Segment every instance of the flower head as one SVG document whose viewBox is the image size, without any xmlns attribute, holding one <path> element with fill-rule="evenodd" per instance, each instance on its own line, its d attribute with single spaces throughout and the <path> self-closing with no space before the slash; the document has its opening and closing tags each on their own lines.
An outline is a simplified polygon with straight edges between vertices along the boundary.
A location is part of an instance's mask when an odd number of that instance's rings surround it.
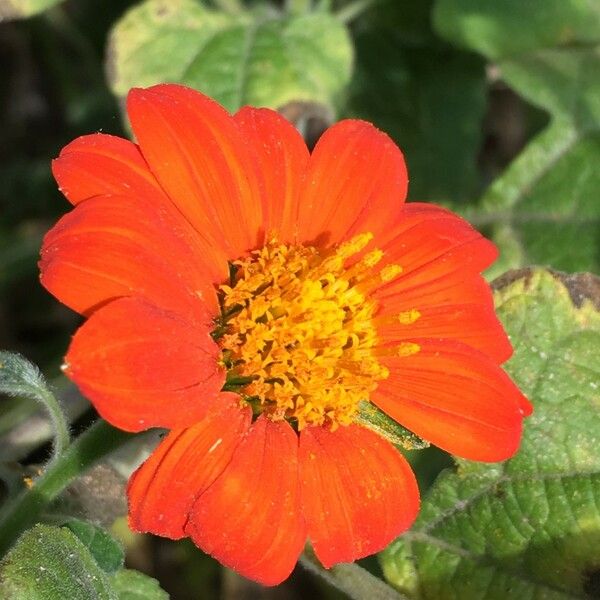
<svg viewBox="0 0 600 600">
<path fill-rule="evenodd" d="M 127 108 L 138 144 L 104 134 L 82 136 L 64 148 L 52 168 L 62 191 L 75 206 L 45 237 L 41 261 L 42 283 L 62 302 L 89 318 L 75 335 L 65 360 L 66 372 L 109 423 L 132 432 L 158 426 L 171 430 L 147 461 L 133 474 L 128 487 L 130 523 L 134 529 L 178 539 L 186 536 L 226 565 L 257 581 L 272 585 L 287 578 L 308 538 L 325 567 L 377 552 L 412 524 L 418 509 L 418 488 L 407 462 L 391 443 L 356 422 L 360 402 L 368 401 L 423 438 L 458 456 L 481 461 L 505 460 L 516 451 L 529 404 L 499 366 L 511 355 L 511 346 L 495 316 L 490 290 L 479 273 L 496 258 L 496 248 L 461 219 L 444 209 L 421 203 L 404 204 L 408 180 L 402 154 L 388 137 L 364 121 L 344 120 L 326 131 L 311 154 L 295 129 L 274 111 L 245 107 L 232 117 L 209 98 L 179 85 L 163 85 L 130 91 Z"/>
</svg>

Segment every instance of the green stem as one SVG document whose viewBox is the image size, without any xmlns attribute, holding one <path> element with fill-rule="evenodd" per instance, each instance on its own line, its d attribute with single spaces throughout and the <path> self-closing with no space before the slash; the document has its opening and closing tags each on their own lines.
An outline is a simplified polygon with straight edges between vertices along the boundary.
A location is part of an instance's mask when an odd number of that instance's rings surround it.
<svg viewBox="0 0 600 600">
<path fill-rule="evenodd" d="M 345 593 L 351 600 L 370 600 L 374 598 L 381 600 L 408 600 L 408 598 L 395 590 L 383 581 L 362 567 L 354 563 L 340 564 L 334 566 L 326 570 L 319 562 L 311 548 L 307 547 L 300 557 L 299 561 L 305 569 L 319 576 L 331 585 Z"/>
<path fill-rule="evenodd" d="M 68 426 L 62 409 L 53 393 L 46 388 L 38 388 L 39 399 L 50 415 L 54 431 L 53 454 L 51 462 L 53 463 L 57 461 L 67 449 L 70 443 L 70 436 Z"/>
<path fill-rule="evenodd" d="M 379 0 L 356 0 L 339 9 L 336 14 L 337 17 L 342 23 L 347 24 L 367 10 Z"/>
<path fill-rule="evenodd" d="M 23 531 L 34 523 L 45 508 L 75 479 L 99 460 L 132 438 L 132 434 L 115 429 L 103 420 L 99 420 L 90 427 L 69 446 L 61 456 L 56 457 L 46 468 L 43 474 L 35 480 L 31 488 L 24 491 L 4 506 L 0 518 L 0 557 L 8 550 Z"/>
</svg>

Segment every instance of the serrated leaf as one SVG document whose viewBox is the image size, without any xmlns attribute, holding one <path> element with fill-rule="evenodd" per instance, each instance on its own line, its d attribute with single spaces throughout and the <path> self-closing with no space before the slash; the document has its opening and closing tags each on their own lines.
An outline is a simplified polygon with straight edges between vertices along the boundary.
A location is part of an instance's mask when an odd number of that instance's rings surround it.
<svg viewBox="0 0 600 600">
<path fill-rule="evenodd" d="M 371 19 L 357 26 L 356 38 L 357 53 L 355 74 L 352 81 L 349 106 L 352 114 L 371 121 L 394 138 L 405 155 L 410 176 L 409 198 L 421 200 L 425 198 L 437 201 L 466 201 L 479 192 L 476 159 L 481 143 L 481 124 L 485 109 L 486 87 L 484 61 L 472 54 L 456 50 L 435 37 L 429 26 L 430 1 L 420 0 L 386 0 L 372 15 Z"/>
<path fill-rule="evenodd" d="M 597 270 L 600 266 L 600 203 L 597 198 L 599 177 L 597 165 L 600 159 L 600 8 L 598 3 L 575 0 L 504 0 L 439 0 L 434 11 L 434 24 L 439 33 L 456 44 L 474 50 L 495 61 L 503 80 L 531 103 L 549 112 L 552 118 L 549 127 L 532 141 L 508 169 L 489 189 L 478 208 L 467 215 L 497 242 L 503 253 L 502 260 L 490 274 L 495 275 L 507 268 L 533 263 L 549 265 L 564 270 Z"/>
<path fill-rule="evenodd" d="M 63 0 L 0 0 L 0 22 L 6 20 L 19 19 L 29 17 L 39 13 L 62 1 Z"/>
<path fill-rule="evenodd" d="M 118 600 L 168 600 L 169 596 L 165 591 L 161 589 L 158 581 L 148 576 L 136 571 L 128 569 L 122 569 L 112 577 L 112 583 L 117 594 Z"/>
<path fill-rule="evenodd" d="M 229 110 L 234 111 L 244 104 L 279 108 L 293 101 L 311 101 L 333 107 L 339 94 L 351 77 L 352 47 L 346 27 L 331 15 L 320 13 L 285 16 L 273 11 L 249 12 L 234 15 L 214 11 L 193 0 L 147 0 L 129 11 L 115 26 L 110 37 L 107 67 L 112 90 L 119 96 L 124 96 L 132 86 L 143 87 L 162 82 L 176 82 L 191 86 L 214 98 Z"/>
<path fill-rule="evenodd" d="M 521 450 L 511 461 L 490 465 L 460 461 L 458 470 L 441 475 L 423 502 L 421 513 L 413 529 L 391 545 L 380 557 L 386 578 L 413 599 L 501 600 L 586 598 L 592 588 L 600 566 L 600 366 L 600 280 L 590 275 L 566 276 L 540 269 L 518 271 L 498 282 L 496 297 L 498 313 L 511 337 L 516 352 L 506 366 L 509 373 L 534 404 L 534 414 L 526 420 Z"/>
<path fill-rule="evenodd" d="M 7 555 L 0 565 L 0 597 L 7 598 L 34 600 L 119 600 L 110 583 L 106 574 L 101 570 L 84 544 L 69 529 L 43 525 L 36 525 L 21 536 L 14 547 Z"/>
<path fill-rule="evenodd" d="M 120 544 L 106 531 L 100 527 L 86 521 L 78 519 L 70 519 L 63 525 L 74 533 L 90 552 L 100 568 L 105 572 L 112 575 L 122 568 L 124 561 L 124 553 Z"/>
</svg>

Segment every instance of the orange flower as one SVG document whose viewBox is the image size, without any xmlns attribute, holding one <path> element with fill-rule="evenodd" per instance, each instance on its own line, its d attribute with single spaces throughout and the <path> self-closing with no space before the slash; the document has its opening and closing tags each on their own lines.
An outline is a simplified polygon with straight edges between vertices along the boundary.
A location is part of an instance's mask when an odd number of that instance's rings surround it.
<svg viewBox="0 0 600 600">
<path fill-rule="evenodd" d="M 421 203 L 403 204 L 408 184 L 403 155 L 388 137 L 366 122 L 347 119 L 326 130 L 311 155 L 297 131 L 274 111 L 245 107 L 232 117 L 212 100 L 190 89 L 170 84 L 130 92 L 127 107 L 138 145 L 103 133 L 81 137 L 64 148 L 52 168 L 62 191 L 75 206 L 45 237 L 41 261 L 42 283 L 62 302 L 89 318 L 74 337 L 66 358 L 66 372 L 107 421 L 130 432 L 158 426 L 172 430 L 131 478 L 128 489 L 131 527 L 175 539 L 187 536 L 222 563 L 263 584 L 275 584 L 288 577 L 308 537 L 325 567 L 376 553 L 412 524 L 418 510 L 418 489 L 408 463 L 389 442 L 354 422 L 359 401 L 367 399 L 415 433 L 457 456 L 480 461 L 503 461 L 516 451 L 529 404 L 499 366 L 511 353 L 511 346 L 495 316 L 490 291 L 479 273 L 496 258 L 496 249 L 465 222 L 445 209 Z"/>
</svg>

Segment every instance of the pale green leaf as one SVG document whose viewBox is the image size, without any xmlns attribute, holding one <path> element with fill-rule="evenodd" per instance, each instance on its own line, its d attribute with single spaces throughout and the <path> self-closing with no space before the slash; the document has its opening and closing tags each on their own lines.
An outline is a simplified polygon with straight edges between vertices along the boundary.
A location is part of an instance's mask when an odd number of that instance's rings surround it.
<svg viewBox="0 0 600 600">
<path fill-rule="evenodd" d="M 503 463 L 490 465 L 460 461 L 458 471 L 442 473 L 424 500 L 420 515 L 413 529 L 393 543 L 380 557 L 387 579 L 412 598 L 432 600 L 500 600 L 590 598 L 598 579 L 600 564 L 600 365 L 600 280 L 590 275 L 565 276 L 539 269 L 516 272 L 498 282 L 496 298 L 499 315 L 511 337 L 516 352 L 507 365 L 508 372 L 534 404 L 534 414 L 527 419 L 521 449 L 514 458 Z"/>
<path fill-rule="evenodd" d="M 35 15 L 62 1 L 63 0 L 0 0 L 0 21 L 25 18 Z"/>
<path fill-rule="evenodd" d="M 111 87 L 117 96 L 124 96 L 131 87 L 143 87 L 164 82 L 177 82 L 193 87 L 214 98 L 232 112 L 244 104 L 279 108 L 293 101 L 312 101 L 333 108 L 339 95 L 350 79 L 353 50 L 346 27 L 332 16 L 325 13 L 313 13 L 289 16 L 272 11 L 248 12 L 233 14 L 214 11 L 193 0 L 147 0 L 129 11 L 115 26 L 110 37 L 107 66 Z"/>
</svg>

